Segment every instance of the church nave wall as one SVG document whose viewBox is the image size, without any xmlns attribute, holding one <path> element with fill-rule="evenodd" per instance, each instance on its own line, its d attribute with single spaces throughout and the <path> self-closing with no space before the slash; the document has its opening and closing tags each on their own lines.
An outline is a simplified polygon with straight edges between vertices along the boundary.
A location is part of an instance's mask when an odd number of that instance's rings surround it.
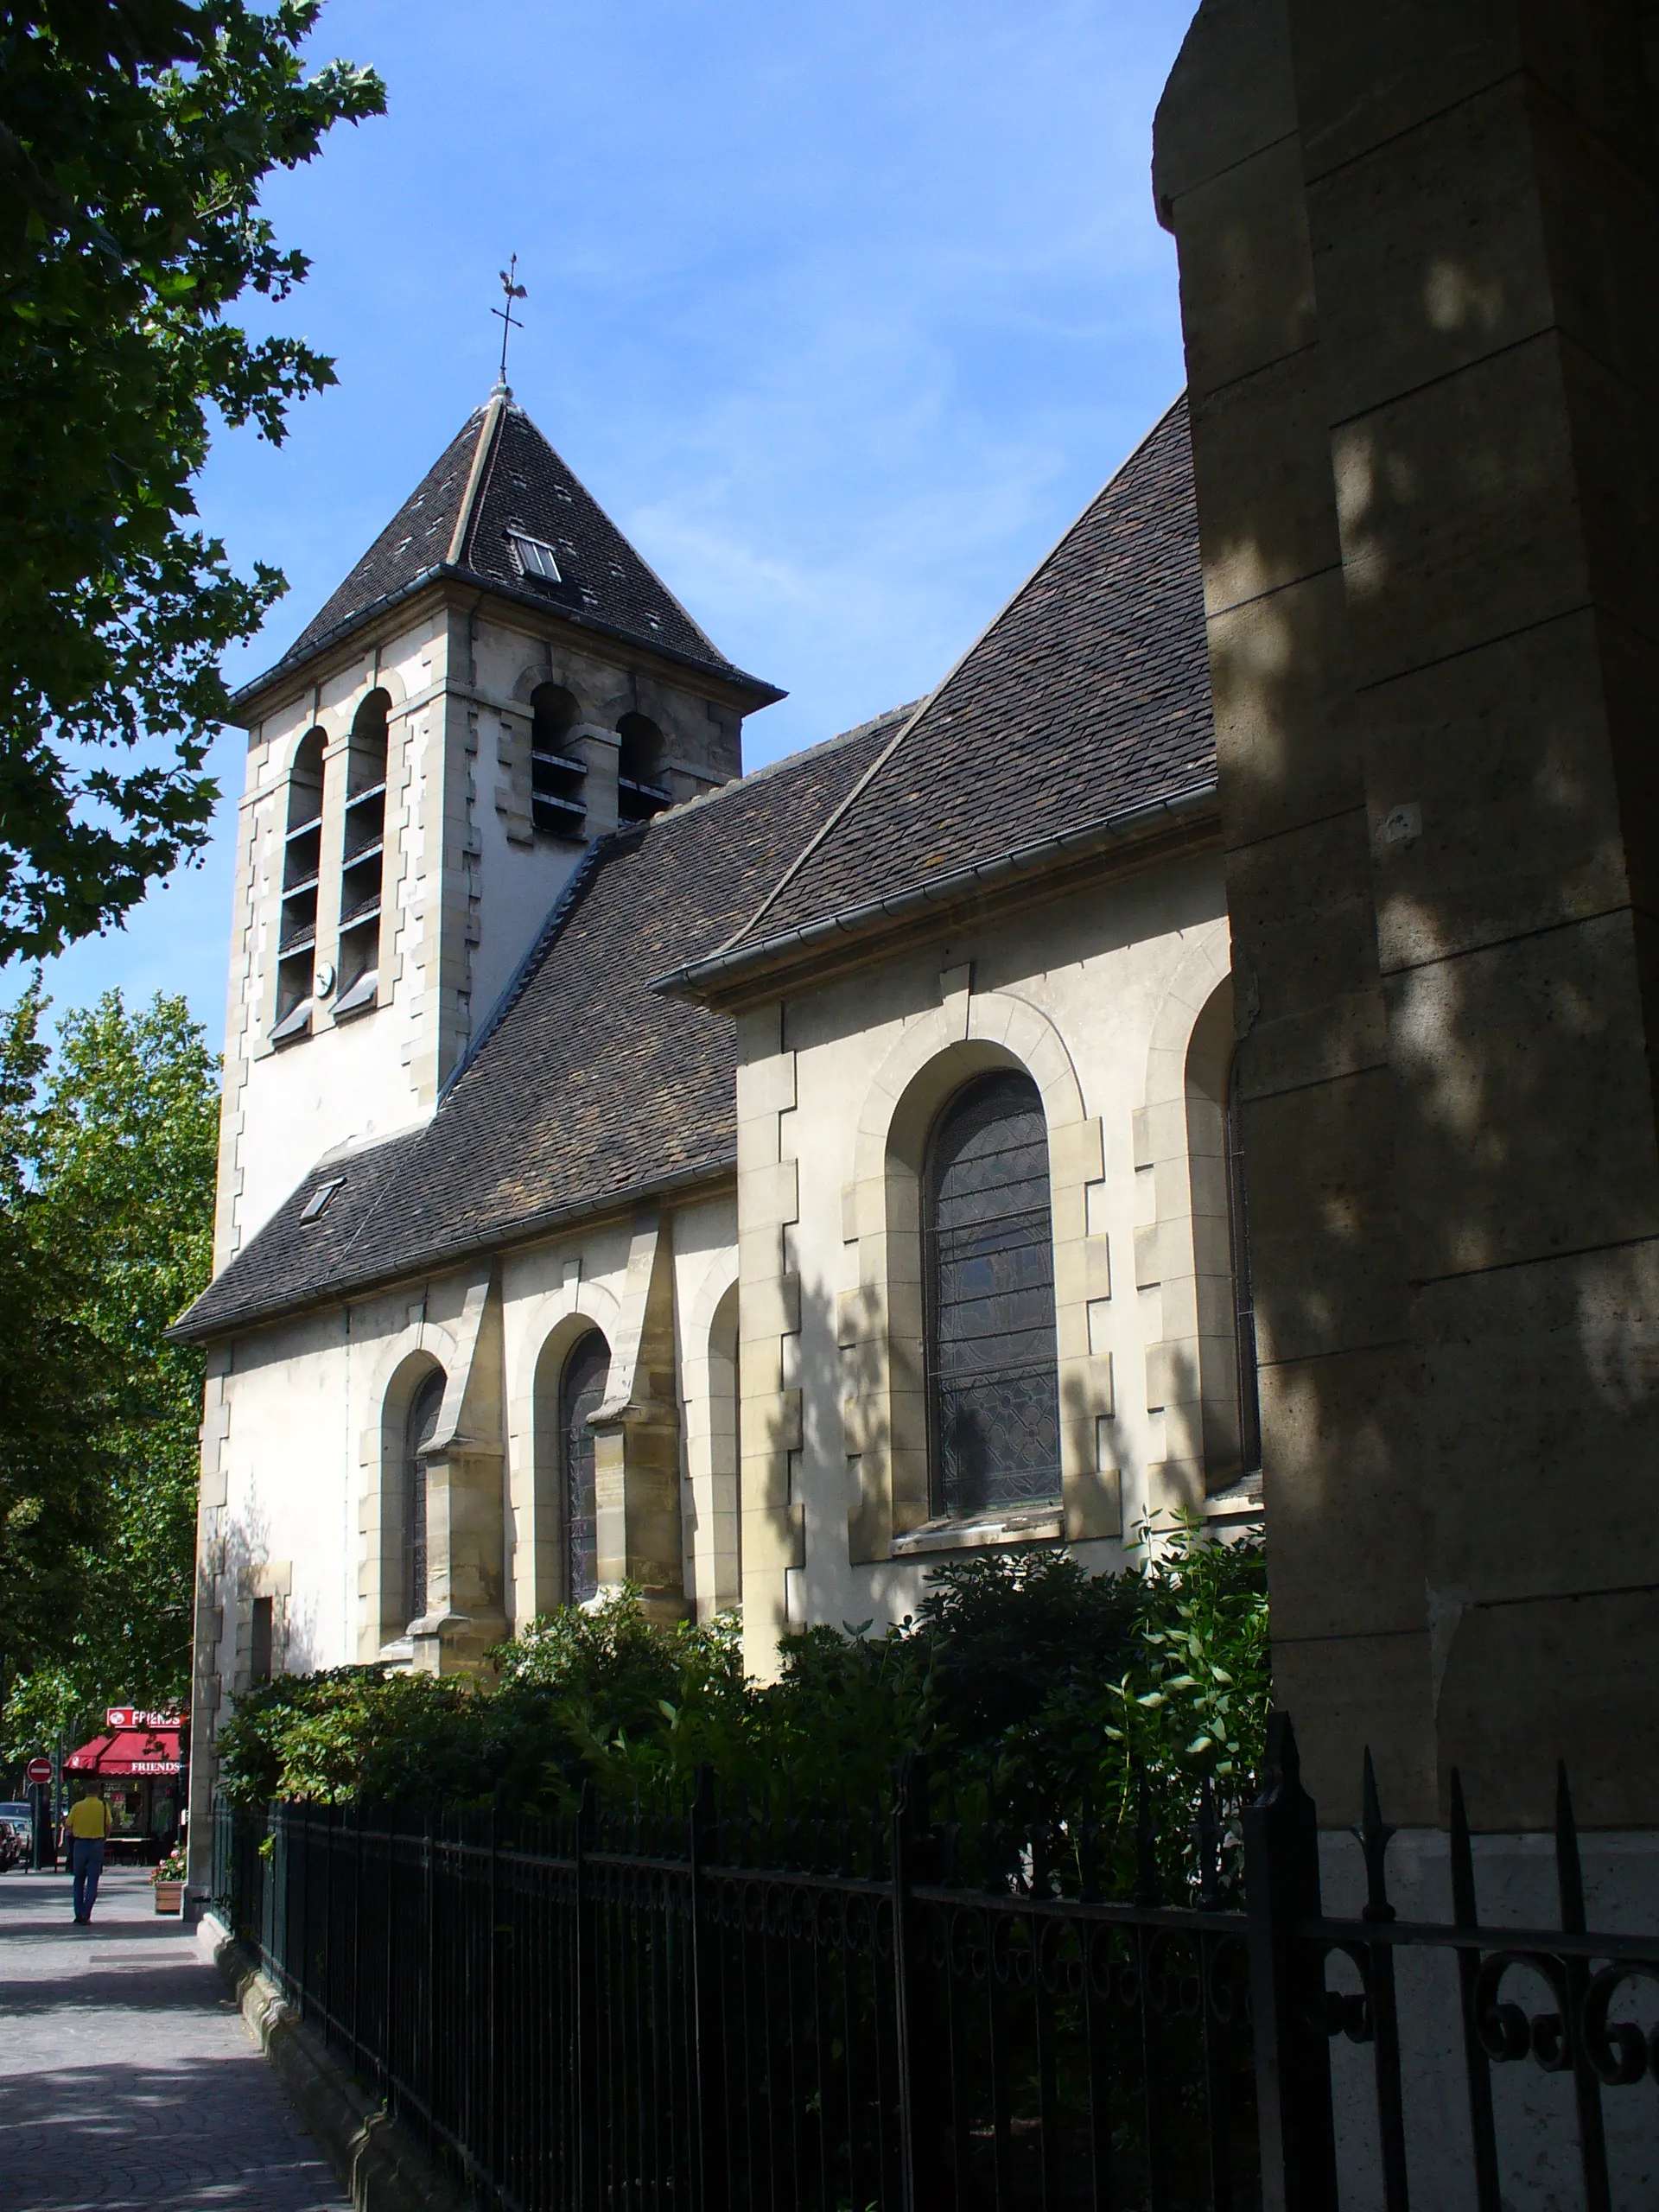
<svg viewBox="0 0 1659 2212">
<path fill-rule="evenodd" d="M 1186 1312 L 1205 1228 L 1194 1229 L 1194 1172 L 1185 1148 L 1159 1173 L 1142 1170 L 1145 1109 L 1170 1075 L 1159 1056 L 1188 1037 L 1229 958 L 1219 856 L 1201 852 L 1000 920 L 989 918 L 739 1017 L 745 1634 L 749 1666 L 766 1672 L 779 1629 L 814 1620 L 893 1620 L 914 1609 L 930 1567 L 977 1545 L 1068 1541 L 1093 1565 L 1112 1567 L 1144 1516 L 1205 1502 L 1195 1349 L 1171 1357 L 1170 1329 Z M 1031 1075 L 1042 1098 L 1047 1135 L 1058 1376 L 1059 1497 L 1042 1511 L 941 1516 L 931 1471 L 919 1164 L 936 1116 L 963 1086 L 1000 1067 Z M 1180 1098 L 1185 1064 L 1178 1052 L 1172 1077 Z M 1210 980 L 1190 1004 L 1199 966 Z"/>
</svg>

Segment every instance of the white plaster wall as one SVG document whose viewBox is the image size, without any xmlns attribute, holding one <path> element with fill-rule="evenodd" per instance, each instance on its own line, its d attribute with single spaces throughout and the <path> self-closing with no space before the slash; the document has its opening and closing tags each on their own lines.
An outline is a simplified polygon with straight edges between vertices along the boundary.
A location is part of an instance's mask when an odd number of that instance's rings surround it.
<svg viewBox="0 0 1659 2212">
<path fill-rule="evenodd" d="M 284 1670 L 302 1671 L 354 1662 L 363 1656 L 359 1570 L 366 1554 L 362 1527 L 366 1491 L 378 1475 L 378 1440 L 385 1392 L 395 1367 L 416 1345 L 446 1364 L 467 1291 L 467 1275 L 458 1273 L 249 1332 L 233 1343 L 223 1389 L 230 1415 L 219 1459 L 226 1489 L 214 1535 L 221 1548 L 219 1675 L 227 1692 L 239 1688 L 235 1618 L 238 1572 L 278 1561 L 292 1566 Z"/>
<path fill-rule="evenodd" d="M 478 849 L 478 875 L 481 889 L 478 942 L 472 949 L 470 997 L 474 1035 L 488 1017 L 528 947 L 534 942 L 559 893 L 583 857 L 584 843 L 538 837 L 530 846 L 509 839 L 503 817 L 493 801 L 493 779 L 504 772 L 493 758 L 504 721 L 499 713 L 480 709 L 479 750 L 474 772 L 476 795 L 471 814 Z"/>
<path fill-rule="evenodd" d="M 1150 1185 L 1134 1170 L 1130 1116 L 1144 1103 L 1149 1039 L 1166 993 L 1198 932 L 1227 934 L 1221 858 L 1199 855 L 1009 919 L 963 931 L 785 1002 L 782 1043 L 796 1054 L 796 1109 L 781 1115 L 780 1151 L 798 1163 L 799 1221 L 785 1230 L 785 1266 L 801 1276 L 801 1329 L 784 1340 L 784 1388 L 802 1390 L 803 1446 L 791 1483 L 793 1499 L 804 1508 L 804 1565 L 789 1573 L 790 1621 L 896 1620 L 915 1607 L 931 1562 L 925 1557 L 852 1566 L 846 1520 L 851 1499 L 841 1413 L 844 1368 L 836 1344 L 836 1294 L 855 1287 L 855 1248 L 843 1242 L 842 1187 L 853 1180 L 855 1137 L 872 1081 L 908 1023 L 938 1007 L 942 972 L 972 962 L 974 990 L 1022 997 L 1055 1024 L 1073 1063 L 1087 1116 L 1103 1122 L 1105 1177 L 1089 1189 L 1089 1232 L 1110 1238 L 1112 1297 L 1090 1311 L 1090 1351 L 1112 1355 L 1116 1409 L 1111 1426 L 1122 1484 L 1124 1533 L 1130 1535 L 1147 1510 L 1147 1469 L 1164 1458 L 1161 1418 L 1147 1410 L 1145 1348 L 1162 1334 L 1158 1293 L 1135 1290 L 1134 1229 L 1149 1217 Z M 1120 1542 L 1080 1544 L 1077 1555 L 1101 1567 L 1122 1559 Z"/>
<path fill-rule="evenodd" d="M 258 1332 L 235 1344 L 225 1389 L 231 1414 L 221 1459 L 227 1490 L 218 1532 L 222 1543 L 220 1675 L 228 1691 L 238 1688 L 236 1619 L 238 1577 L 244 1569 L 284 1562 L 292 1565 L 283 1669 L 300 1672 L 345 1663 L 355 1658 L 356 1459 L 349 1416 L 350 1370 L 363 1347 L 349 1343 L 346 1314 L 339 1311 Z"/>
<path fill-rule="evenodd" d="M 365 1559 L 365 1499 L 373 1480 L 385 1395 L 395 1370 L 416 1344 L 443 1362 L 467 1281 L 461 1272 L 327 1312 L 249 1332 L 232 1345 L 223 1390 L 230 1414 L 219 1456 L 226 1497 L 216 1516 L 220 1618 L 217 1672 L 227 1695 L 244 1685 L 248 1573 L 276 1566 L 290 1577 L 277 1664 L 289 1672 L 353 1663 L 364 1655 L 359 1570 Z M 536 1370 L 545 1346 L 592 1322 L 615 1341 L 625 1291 L 632 1224 L 622 1217 L 504 1256 L 499 1264 L 507 1451 L 504 1474 L 505 1583 L 510 1627 L 519 1627 L 533 1615 L 537 1497 Z M 682 1381 L 682 1440 L 708 1432 L 707 1332 L 715 1304 L 736 1277 L 735 1202 L 729 1194 L 679 1210 L 664 1224 L 672 1243 L 677 1358 Z M 712 1503 L 705 1483 L 700 1500 L 684 1481 L 687 1594 L 696 1599 L 699 1548 L 711 1592 Z"/>
</svg>

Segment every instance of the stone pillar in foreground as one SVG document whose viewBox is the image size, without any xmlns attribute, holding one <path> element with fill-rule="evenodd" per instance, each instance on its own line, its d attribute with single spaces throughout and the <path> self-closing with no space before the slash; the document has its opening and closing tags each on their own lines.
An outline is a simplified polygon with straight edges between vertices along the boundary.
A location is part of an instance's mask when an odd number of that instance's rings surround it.
<svg viewBox="0 0 1659 2212">
<path fill-rule="evenodd" d="M 1241 1039 L 1279 1696 L 1294 1713 L 1322 1821 L 1354 1816 L 1362 1745 L 1374 1747 L 1393 1819 L 1438 1826 L 1457 1765 L 1478 1827 L 1522 1831 L 1549 1825 L 1556 1757 L 1566 1756 L 1586 1827 L 1659 1826 L 1659 1184 L 1654 1089 L 1659 1033 L 1659 256 L 1652 119 L 1636 5 L 1465 0 L 1205 0 L 1158 114 L 1154 188 L 1179 251 Z"/>
</svg>

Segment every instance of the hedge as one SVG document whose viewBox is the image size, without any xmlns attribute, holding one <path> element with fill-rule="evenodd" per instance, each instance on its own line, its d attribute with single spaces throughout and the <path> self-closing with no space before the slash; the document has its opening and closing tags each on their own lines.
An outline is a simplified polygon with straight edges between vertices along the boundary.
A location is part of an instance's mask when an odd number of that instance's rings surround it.
<svg viewBox="0 0 1659 2212">
<path fill-rule="evenodd" d="M 543 1618 L 495 1653 L 493 1682 L 358 1666 L 276 1679 L 244 1694 L 218 1741 L 221 1784 L 233 1802 L 417 1803 L 536 1814 L 569 1805 L 583 1789 L 636 1794 L 686 1786 L 705 1764 L 728 1791 L 880 1811 L 901 1755 L 918 1751 L 962 1819 L 1094 1827 L 1111 1859 L 1131 1863 L 1137 1814 L 1145 1806 L 1168 1872 L 1178 1872 L 1203 1797 L 1212 1791 L 1236 1861 L 1236 1808 L 1249 1789 L 1260 1754 L 1270 1695 L 1265 1552 L 1257 1541 L 1217 1543 L 1189 1520 L 1154 1543 L 1143 1530 L 1136 1566 L 1119 1575 L 1091 1576 L 1065 1551 L 980 1558 L 937 1569 L 915 1616 L 890 1629 L 812 1627 L 785 1637 L 779 1679 L 764 1685 L 744 1677 L 735 1615 L 664 1629 L 652 1624 L 634 1589 Z"/>
</svg>

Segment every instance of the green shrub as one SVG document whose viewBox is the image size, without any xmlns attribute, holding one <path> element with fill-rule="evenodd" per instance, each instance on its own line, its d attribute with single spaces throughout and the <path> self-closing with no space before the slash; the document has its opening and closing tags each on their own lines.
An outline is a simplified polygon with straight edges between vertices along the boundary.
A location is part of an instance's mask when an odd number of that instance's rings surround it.
<svg viewBox="0 0 1659 2212">
<path fill-rule="evenodd" d="M 1224 1821 L 1251 1783 L 1261 1752 L 1269 1694 L 1266 1567 L 1260 1544 L 1217 1545 L 1188 1522 L 1154 1546 L 1143 1534 L 1141 1566 L 1120 1576 L 1091 1576 L 1064 1552 L 980 1558 L 937 1570 L 916 1616 L 880 1634 L 818 1625 L 785 1637 L 779 1679 L 764 1686 L 744 1678 L 735 1618 L 656 1628 L 633 1589 L 540 1619 L 497 1653 L 493 1685 L 360 1667 L 272 1681 L 244 1695 L 219 1738 L 221 1779 L 234 1802 L 428 1803 L 543 1812 L 573 1804 L 586 1784 L 613 1796 L 687 1785 L 704 1764 L 730 1789 L 867 1812 L 885 1806 L 895 1766 L 907 1751 L 920 1751 L 965 1832 L 1060 1820 L 1069 1849 L 1089 1831 L 1112 1871 L 1133 1868 L 1136 1813 L 1144 1791 L 1168 1878 L 1187 1870 L 1192 1826 L 1205 1789 L 1214 1791 Z"/>
</svg>

